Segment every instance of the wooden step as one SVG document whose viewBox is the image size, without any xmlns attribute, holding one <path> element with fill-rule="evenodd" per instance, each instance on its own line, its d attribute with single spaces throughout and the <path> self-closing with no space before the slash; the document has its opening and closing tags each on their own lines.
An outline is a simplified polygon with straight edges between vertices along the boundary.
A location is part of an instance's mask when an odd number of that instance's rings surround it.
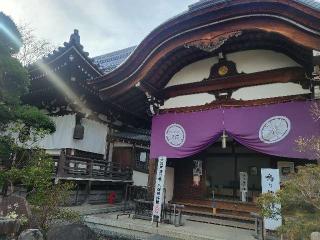
<svg viewBox="0 0 320 240">
<path fill-rule="evenodd" d="M 233 214 L 220 213 L 216 213 L 215 215 L 212 214 L 212 210 L 211 212 L 207 211 L 192 210 L 188 209 L 184 209 L 183 212 L 185 214 L 190 214 L 194 215 L 212 217 L 217 218 L 234 220 L 239 221 L 243 221 L 254 222 L 255 220 L 256 219 L 250 216 L 245 216 Z"/>
<path fill-rule="evenodd" d="M 239 221 L 254 222 L 255 219 L 249 214 L 252 212 L 258 213 L 258 209 L 256 205 L 251 203 L 247 203 L 227 201 L 216 201 L 216 213 L 214 216 L 215 218 L 228 219 Z M 183 212 L 200 216 L 200 215 L 205 216 L 213 216 L 212 209 L 212 202 L 209 200 L 181 200 L 179 201 L 175 201 L 175 203 L 180 204 L 185 206 Z"/>
<path fill-rule="evenodd" d="M 225 201 L 218 200 L 220 201 L 215 201 L 216 207 L 218 209 L 232 210 L 237 211 L 246 212 L 250 213 L 251 212 L 258 212 L 258 207 L 253 203 L 248 203 Z M 174 201 L 175 203 L 180 204 L 187 206 L 195 207 L 208 208 L 212 208 L 212 201 L 206 200 L 202 201 L 194 201 L 190 202 L 184 201 Z"/>
</svg>

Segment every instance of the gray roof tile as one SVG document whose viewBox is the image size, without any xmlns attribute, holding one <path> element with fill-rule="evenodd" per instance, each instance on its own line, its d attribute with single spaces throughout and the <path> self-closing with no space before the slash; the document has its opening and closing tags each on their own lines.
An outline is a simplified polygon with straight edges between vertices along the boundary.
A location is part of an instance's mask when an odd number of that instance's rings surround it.
<svg viewBox="0 0 320 240">
<path fill-rule="evenodd" d="M 130 55 L 134 50 L 136 47 L 137 46 L 132 46 L 134 47 L 131 47 L 116 51 L 102 55 L 94 57 L 93 59 L 94 63 L 98 65 L 103 72 L 106 73 L 113 71 L 115 69 L 125 61 Z"/>
<path fill-rule="evenodd" d="M 199 0 L 199 1 L 193 4 L 189 5 L 189 10 L 191 11 L 200 9 L 204 8 L 221 3 L 226 2 L 233 1 L 231 0 Z M 307 6 L 313 8 L 317 10 L 320 10 L 320 1 L 318 0 L 292 0 Z"/>
</svg>

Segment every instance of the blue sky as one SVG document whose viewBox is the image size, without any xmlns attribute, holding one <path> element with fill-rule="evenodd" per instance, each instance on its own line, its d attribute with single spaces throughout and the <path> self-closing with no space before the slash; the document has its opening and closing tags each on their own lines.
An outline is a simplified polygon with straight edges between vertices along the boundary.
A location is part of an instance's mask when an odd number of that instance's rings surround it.
<svg viewBox="0 0 320 240">
<path fill-rule="evenodd" d="M 63 42 L 68 40 L 70 35 L 74 29 L 78 29 L 81 37 L 81 41 L 84 46 L 85 50 L 89 52 L 91 57 L 135 45 L 139 44 L 147 34 L 164 21 L 186 10 L 190 4 L 198 1 L 196 0 L 71 0 L 0 0 L 0 10 L 11 16 L 16 23 L 26 22 L 30 24 L 38 37 L 46 39 L 58 46 L 63 44 Z"/>
</svg>

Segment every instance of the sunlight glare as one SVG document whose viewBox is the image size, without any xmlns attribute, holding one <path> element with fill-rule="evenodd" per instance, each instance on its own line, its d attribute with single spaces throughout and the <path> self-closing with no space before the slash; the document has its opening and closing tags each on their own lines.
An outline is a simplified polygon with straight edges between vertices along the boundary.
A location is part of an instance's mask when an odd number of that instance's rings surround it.
<svg viewBox="0 0 320 240">
<path fill-rule="evenodd" d="M 65 82 L 65 81 L 52 71 L 49 66 L 40 61 L 39 60 L 36 64 L 43 73 L 47 75 L 47 79 L 66 97 L 70 100 L 71 103 L 77 105 L 82 113 L 90 114 L 91 111 L 85 105 L 80 99 Z"/>
</svg>

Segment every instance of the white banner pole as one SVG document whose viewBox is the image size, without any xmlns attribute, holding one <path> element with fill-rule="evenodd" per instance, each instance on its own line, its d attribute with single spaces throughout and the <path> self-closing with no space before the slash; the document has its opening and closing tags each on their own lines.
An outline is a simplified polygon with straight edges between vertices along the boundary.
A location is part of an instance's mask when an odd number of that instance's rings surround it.
<svg viewBox="0 0 320 240">
<path fill-rule="evenodd" d="M 276 193 L 279 189 L 280 191 L 280 182 L 279 169 L 270 169 L 264 168 L 266 169 L 261 169 L 261 175 L 262 193 Z M 279 215 L 274 218 L 264 218 L 265 225 L 265 229 L 271 230 L 275 230 L 282 225 L 282 219 L 281 215 Z M 273 207 L 278 209 L 278 210 L 282 209 L 280 204 L 277 204 Z"/>
<path fill-rule="evenodd" d="M 154 220 L 154 216 L 157 216 L 158 218 L 158 223 L 160 220 L 161 216 L 161 212 L 163 197 L 163 193 L 166 167 L 166 163 L 167 159 L 165 156 L 162 156 L 158 158 L 158 163 L 156 179 L 154 193 L 154 198 L 153 207 L 152 218 L 151 222 L 155 221 Z"/>
</svg>

